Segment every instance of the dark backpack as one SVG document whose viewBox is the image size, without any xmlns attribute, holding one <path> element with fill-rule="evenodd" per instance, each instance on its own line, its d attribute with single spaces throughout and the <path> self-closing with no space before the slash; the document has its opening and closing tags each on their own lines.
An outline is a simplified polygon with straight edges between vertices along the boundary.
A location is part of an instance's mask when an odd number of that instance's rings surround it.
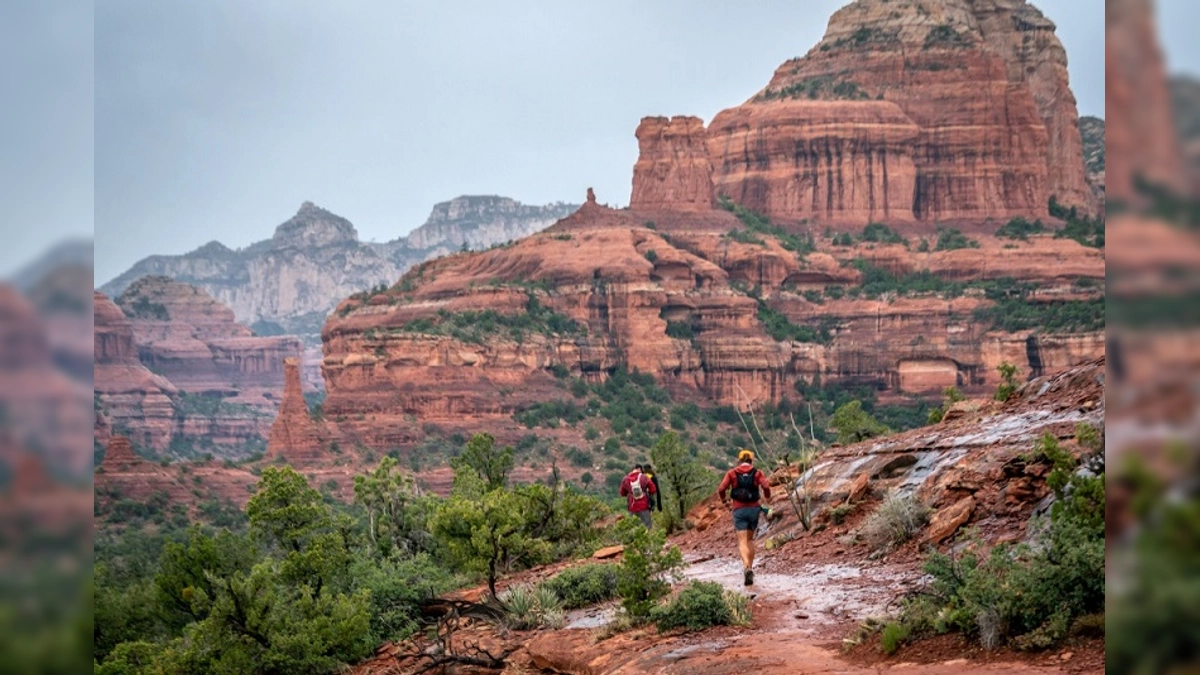
<svg viewBox="0 0 1200 675">
<path fill-rule="evenodd" d="M 759 490 L 756 480 L 757 474 L 757 469 L 753 468 L 750 471 L 742 473 L 735 473 L 736 482 L 731 492 L 732 498 L 738 502 L 749 503 L 760 501 Z"/>
</svg>

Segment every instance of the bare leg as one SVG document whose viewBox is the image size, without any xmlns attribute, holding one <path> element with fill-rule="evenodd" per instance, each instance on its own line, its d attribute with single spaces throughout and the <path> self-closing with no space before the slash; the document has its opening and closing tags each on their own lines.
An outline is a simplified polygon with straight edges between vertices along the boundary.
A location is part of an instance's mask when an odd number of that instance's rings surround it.
<svg viewBox="0 0 1200 675">
<path fill-rule="evenodd" d="M 740 530 L 735 533 L 737 534 L 739 552 L 745 569 L 751 569 L 753 564 L 754 556 L 753 532 L 749 530 Z"/>
</svg>

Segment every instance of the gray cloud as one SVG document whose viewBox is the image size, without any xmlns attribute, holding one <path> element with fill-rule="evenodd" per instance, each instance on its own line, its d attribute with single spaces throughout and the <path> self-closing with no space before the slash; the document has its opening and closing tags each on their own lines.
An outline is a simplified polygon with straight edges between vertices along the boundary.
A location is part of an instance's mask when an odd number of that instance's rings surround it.
<svg viewBox="0 0 1200 675">
<path fill-rule="evenodd" d="M 597 4 L 534 2 L 395 3 L 384 0 L 335 3 L 304 0 L 165 2 L 158 0 L 107 0 L 96 7 L 96 280 L 105 281 L 149 253 L 182 253 L 215 238 L 235 247 L 263 238 L 308 198 L 352 220 L 364 238 L 391 239 L 422 223 L 432 203 L 465 193 L 499 193 L 530 203 L 581 199 L 588 185 L 608 204 L 626 204 L 637 145 L 632 133 L 642 115 L 697 114 L 708 120 L 719 110 L 742 101 L 761 88 L 781 61 L 803 53 L 820 38 L 839 0 L 740 5 L 725 2 L 616 0 Z M 1072 82 L 1083 113 L 1103 114 L 1103 3 L 1099 0 L 1044 0 L 1038 3 L 1057 23 L 1070 56 Z"/>
</svg>

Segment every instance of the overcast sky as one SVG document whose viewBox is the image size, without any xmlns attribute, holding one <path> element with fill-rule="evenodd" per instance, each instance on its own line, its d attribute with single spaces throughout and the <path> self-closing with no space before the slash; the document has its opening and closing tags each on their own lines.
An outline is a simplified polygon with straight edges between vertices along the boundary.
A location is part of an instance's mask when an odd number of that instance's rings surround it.
<svg viewBox="0 0 1200 675">
<path fill-rule="evenodd" d="M 65 237 L 91 237 L 93 232 L 93 13 L 91 0 L 3 0 L 0 4 L 0 86 L 4 102 L 0 109 L 0 200 L 4 204 L 0 227 L 4 239 L 0 249 L 0 277 L 7 276 Z"/>
<path fill-rule="evenodd" d="M 740 103 L 763 86 L 781 61 L 804 53 L 822 36 L 829 16 L 844 0 L 816 0 L 741 4 L 691 0 L 609 0 L 603 3 L 458 1 L 439 3 L 211 0 L 197 4 L 156 0 L 104 0 L 96 7 L 96 280 L 104 282 L 147 254 L 186 252 L 215 238 L 235 248 L 266 237 L 308 199 L 354 221 L 362 239 L 392 240 L 423 222 L 433 204 L 461 194 L 502 194 L 529 203 L 581 200 L 590 185 L 603 203 L 626 205 L 637 148 L 633 132 L 644 114 L 696 114 L 708 121 L 719 110 Z M 1070 57 L 1072 82 L 1084 114 L 1103 111 L 1103 0 L 1043 0 L 1038 3 L 1057 23 Z"/>
</svg>

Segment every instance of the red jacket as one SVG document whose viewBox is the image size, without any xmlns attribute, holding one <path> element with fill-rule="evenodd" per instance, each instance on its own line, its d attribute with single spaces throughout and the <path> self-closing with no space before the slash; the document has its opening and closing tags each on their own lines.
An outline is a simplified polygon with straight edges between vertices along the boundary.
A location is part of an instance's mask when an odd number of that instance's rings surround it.
<svg viewBox="0 0 1200 675">
<path fill-rule="evenodd" d="M 727 472 L 718 489 L 718 494 L 723 501 L 726 497 L 726 492 L 737 485 L 737 474 L 744 473 L 755 469 L 754 465 L 742 463 Z M 755 483 L 759 486 L 761 495 L 769 499 L 771 495 L 771 490 L 765 475 L 761 470 L 756 470 Z M 742 508 L 757 507 L 761 505 L 761 501 L 747 502 L 741 502 L 737 500 L 731 500 L 734 508 Z"/>
<path fill-rule="evenodd" d="M 630 513 L 650 510 L 650 496 L 657 492 L 653 482 L 640 471 L 633 471 L 624 477 L 620 485 L 619 495 L 627 498 L 627 508 Z M 642 499 L 634 499 L 631 493 L 631 486 L 634 480 L 638 481 L 642 488 L 643 494 Z"/>
</svg>

